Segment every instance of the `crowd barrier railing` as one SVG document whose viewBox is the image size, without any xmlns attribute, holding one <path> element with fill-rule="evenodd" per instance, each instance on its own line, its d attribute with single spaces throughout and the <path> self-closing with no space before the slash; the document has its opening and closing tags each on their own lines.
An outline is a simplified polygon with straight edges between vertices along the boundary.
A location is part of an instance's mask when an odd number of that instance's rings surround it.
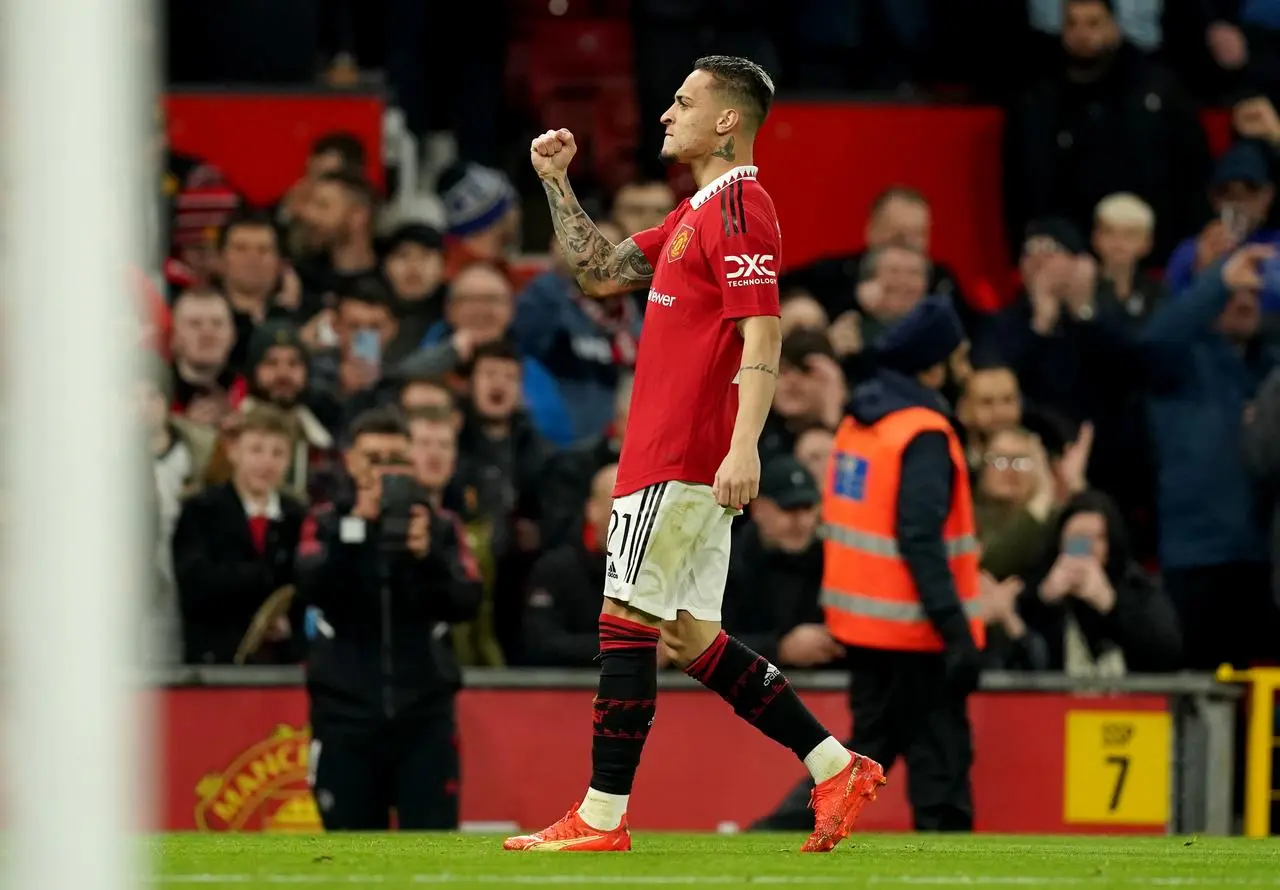
<svg viewBox="0 0 1280 890">
<path fill-rule="evenodd" d="M 974 738 L 975 827 L 982 832 L 1230 834 L 1233 826 L 1231 798 L 1235 720 L 1241 687 L 1199 674 L 1145 675 L 1085 680 L 1054 674 L 987 673 L 969 706 Z M 148 680 L 156 688 L 163 805 L 158 827 L 169 830 L 318 831 L 319 819 L 305 782 L 312 738 L 300 667 L 177 667 L 153 671 Z M 597 680 L 592 670 L 467 670 L 457 709 L 462 762 L 461 811 L 464 825 L 492 828 L 533 825 L 552 818 L 582 790 L 590 748 L 590 694 Z M 631 803 L 635 823 L 656 830 L 736 830 L 764 815 L 804 773 L 787 752 L 740 724 L 729 709 L 679 672 L 663 672 L 657 717 Z M 850 732 L 846 675 L 839 672 L 797 672 L 792 681 L 818 717 L 838 735 Z M 864 819 L 866 830 L 910 830 L 911 820 L 902 766 L 890 772 L 890 784 Z"/>
</svg>

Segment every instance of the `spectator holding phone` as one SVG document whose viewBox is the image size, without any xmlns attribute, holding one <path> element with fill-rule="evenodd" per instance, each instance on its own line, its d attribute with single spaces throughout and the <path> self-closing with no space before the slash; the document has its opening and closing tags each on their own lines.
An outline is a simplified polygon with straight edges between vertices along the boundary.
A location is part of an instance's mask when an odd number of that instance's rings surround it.
<svg viewBox="0 0 1280 890">
<path fill-rule="evenodd" d="M 1054 523 L 1050 532 L 1055 545 L 1038 570 L 1026 579 L 1025 589 L 1017 601 L 1017 612 L 1027 632 L 1042 637 L 1049 657 L 1045 668 L 1075 676 L 1118 676 L 1128 672 L 1172 671 L 1180 667 L 1181 641 L 1176 614 L 1169 600 L 1131 556 L 1122 519 L 1114 502 L 1105 494 L 1089 490 L 1069 500 Z"/>
<path fill-rule="evenodd" d="M 452 516 L 429 506 L 430 496 L 414 478 L 409 432 L 398 410 L 380 407 L 357 417 L 345 459 L 355 490 L 317 517 L 318 554 L 303 568 L 299 591 L 306 605 L 310 649 L 306 673 L 313 741 L 310 767 L 313 789 L 326 830 L 388 830 L 391 808 L 396 809 L 399 828 L 406 830 L 455 830 L 458 823 L 458 762 L 455 744 L 454 700 L 461 679 L 450 641 L 449 623 L 473 618 L 481 597 L 476 566 Z"/>
<path fill-rule="evenodd" d="M 396 335 L 398 324 L 391 298 L 379 279 L 371 275 L 342 281 L 336 292 L 337 300 L 334 328 L 337 340 L 337 347 L 315 353 L 311 370 L 312 387 L 341 403 L 348 421 L 368 409 L 395 403 L 399 394 L 398 387 L 383 378 L 383 351 Z"/>
<path fill-rule="evenodd" d="M 1263 263 L 1277 254 L 1273 246 L 1254 244 L 1236 249 L 1226 261 L 1209 265 L 1183 294 L 1165 301 L 1148 323 L 1140 339 L 1149 389 L 1149 421 L 1156 454 L 1158 548 L 1167 590 L 1181 617 L 1188 668 L 1212 671 L 1224 662 L 1243 663 L 1275 652 L 1280 645 L 1275 637 L 1265 638 L 1262 616 L 1271 615 L 1270 576 L 1259 492 L 1241 460 L 1243 423 L 1263 377 L 1280 362 L 1277 347 L 1259 336 Z"/>
<path fill-rule="evenodd" d="M 1235 142 L 1217 162 L 1210 184 L 1210 200 L 1217 215 L 1198 236 L 1184 240 L 1171 254 L 1165 272 L 1165 282 L 1170 293 L 1176 295 L 1190 287 L 1197 274 L 1215 261 L 1223 258 L 1239 245 L 1247 243 L 1280 245 L 1280 231 L 1264 227 L 1270 213 L 1274 195 L 1269 153 L 1264 143 L 1253 138 Z M 1265 287 L 1264 302 L 1280 309 L 1280 277 L 1274 285 Z"/>
</svg>

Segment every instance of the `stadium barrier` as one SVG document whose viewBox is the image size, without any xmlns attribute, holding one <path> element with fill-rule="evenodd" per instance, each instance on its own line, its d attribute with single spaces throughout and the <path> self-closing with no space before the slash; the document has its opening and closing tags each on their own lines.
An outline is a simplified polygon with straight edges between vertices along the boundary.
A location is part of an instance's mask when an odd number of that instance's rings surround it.
<svg viewBox="0 0 1280 890">
<path fill-rule="evenodd" d="M 1204 675 L 1129 676 L 1085 682 L 1059 675 L 997 673 L 984 676 L 982 690 L 969 702 L 974 736 L 975 825 L 979 831 L 1053 833 L 1230 833 L 1231 796 L 1236 704 L 1243 691 Z M 306 784 L 310 737 L 300 668 L 192 667 L 155 671 L 164 793 L 158 827 L 167 830 L 258 831 L 316 831 L 320 821 Z M 590 744 L 590 691 L 595 689 L 596 673 L 576 670 L 473 670 L 457 703 L 462 760 L 461 809 L 464 825 L 480 828 L 539 825 L 557 817 L 586 787 Z M 651 830 L 737 830 L 765 814 L 804 773 L 789 753 L 740 724 L 727 707 L 681 674 L 663 673 L 657 722 L 647 746 L 632 803 L 633 822 Z M 804 699 L 834 732 L 849 732 L 846 675 L 815 672 L 792 676 Z M 890 771 L 891 783 L 860 823 L 866 830 L 910 830 L 904 765 Z"/>
<path fill-rule="evenodd" d="M 1276 722 L 1276 698 L 1280 688 L 1280 668 L 1256 668 L 1248 670 L 1235 670 L 1229 665 L 1223 665 L 1218 669 L 1217 676 L 1220 682 L 1249 684 L 1250 688 L 1245 746 L 1245 774 L 1244 835 L 1251 838 L 1269 837 L 1271 830 L 1271 813 L 1273 802 L 1280 802 L 1280 791 L 1274 790 L 1273 775 L 1273 762 L 1280 747 L 1280 730 Z"/>
</svg>

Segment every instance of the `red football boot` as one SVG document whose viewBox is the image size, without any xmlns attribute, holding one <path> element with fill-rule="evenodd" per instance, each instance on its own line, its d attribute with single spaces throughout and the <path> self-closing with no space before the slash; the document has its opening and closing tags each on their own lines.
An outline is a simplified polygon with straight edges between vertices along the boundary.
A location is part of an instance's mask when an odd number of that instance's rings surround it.
<svg viewBox="0 0 1280 890">
<path fill-rule="evenodd" d="M 578 815 L 578 803 L 560 820 L 542 831 L 530 835 L 510 837 L 504 841 L 503 849 L 510 851 L 545 852 L 623 852 L 632 849 L 629 827 L 625 814 L 617 828 L 610 831 L 597 830 L 585 823 Z"/>
<path fill-rule="evenodd" d="M 810 806 L 815 812 L 815 829 L 802 848 L 802 852 L 829 852 L 850 833 L 864 804 L 875 800 L 878 788 L 887 783 L 882 766 L 873 760 L 852 752 L 852 757 L 848 766 L 835 776 L 817 785 L 811 795 Z"/>
</svg>

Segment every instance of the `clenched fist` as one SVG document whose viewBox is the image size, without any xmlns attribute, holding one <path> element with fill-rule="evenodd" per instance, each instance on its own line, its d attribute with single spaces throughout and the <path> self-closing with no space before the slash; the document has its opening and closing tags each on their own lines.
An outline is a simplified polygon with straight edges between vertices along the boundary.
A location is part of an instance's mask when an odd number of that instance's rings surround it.
<svg viewBox="0 0 1280 890">
<path fill-rule="evenodd" d="M 554 176 L 565 171 L 576 152 L 576 143 L 570 130 L 562 129 L 550 130 L 532 140 L 530 154 L 532 165 L 540 177 Z"/>
</svg>

